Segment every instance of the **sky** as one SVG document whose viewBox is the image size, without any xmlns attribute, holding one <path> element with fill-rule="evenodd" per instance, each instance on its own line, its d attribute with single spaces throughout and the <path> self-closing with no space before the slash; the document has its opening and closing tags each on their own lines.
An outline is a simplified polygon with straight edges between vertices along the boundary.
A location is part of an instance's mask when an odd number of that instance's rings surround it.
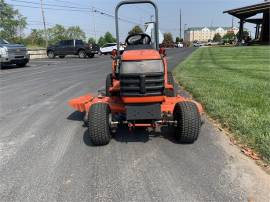
<svg viewBox="0 0 270 202">
<path fill-rule="evenodd" d="M 158 4 L 159 12 L 160 30 L 163 32 L 170 32 L 175 36 L 173 37 L 179 36 L 179 13 L 181 8 L 182 18 L 182 37 L 184 28 L 203 26 L 232 26 L 232 16 L 222 13 L 226 10 L 263 2 L 263 0 L 153 0 Z M 66 27 L 73 26 L 79 26 L 85 31 L 87 38 L 92 37 L 98 38 L 108 31 L 115 35 L 115 26 L 113 16 L 115 7 L 120 0 L 43 0 L 45 11 L 45 16 L 47 27 L 51 27 L 55 24 L 60 24 Z M 142 25 L 151 20 L 151 15 L 154 15 L 154 10 L 150 5 L 145 4 L 141 5 L 129 5 L 120 8 L 120 34 L 121 40 L 124 40 L 129 30 L 136 24 Z M 6 0 L 6 2 L 14 6 L 23 16 L 27 17 L 28 25 L 25 34 L 29 33 L 31 29 L 38 28 L 43 29 L 41 10 L 39 6 L 40 0 Z M 254 25 L 246 24 L 245 27 L 254 34 Z M 90 11 L 96 10 L 108 14 L 110 16 Z M 238 19 L 234 18 L 234 26 L 238 26 Z"/>
</svg>

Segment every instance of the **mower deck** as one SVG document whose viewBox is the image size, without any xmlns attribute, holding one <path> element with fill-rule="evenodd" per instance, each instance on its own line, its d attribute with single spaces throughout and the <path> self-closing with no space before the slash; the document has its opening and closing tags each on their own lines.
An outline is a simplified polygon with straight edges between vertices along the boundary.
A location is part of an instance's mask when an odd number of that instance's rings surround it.
<svg viewBox="0 0 270 202">
<path fill-rule="evenodd" d="M 75 98 L 70 100 L 68 103 L 71 107 L 78 111 L 83 112 L 88 112 L 91 105 L 101 102 L 101 103 L 105 103 L 109 104 L 112 113 L 125 113 L 127 104 L 123 102 L 121 98 L 117 97 L 108 97 L 100 95 L 96 97 L 90 94 L 86 94 L 86 95 Z M 171 97 L 161 96 L 163 97 L 163 101 L 160 106 L 161 106 L 161 112 L 164 113 L 172 114 L 174 110 L 175 104 L 180 102 L 184 102 L 186 101 L 195 103 L 200 114 L 203 112 L 203 108 L 202 108 L 201 104 L 198 103 L 190 99 L 182 97 L 182 96 Z"/>
</svg>

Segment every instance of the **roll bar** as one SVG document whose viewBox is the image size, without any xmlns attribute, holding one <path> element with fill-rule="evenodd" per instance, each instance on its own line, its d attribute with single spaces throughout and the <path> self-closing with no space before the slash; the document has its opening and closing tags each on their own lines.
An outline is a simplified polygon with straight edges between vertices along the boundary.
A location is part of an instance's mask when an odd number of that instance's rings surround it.
<svg viewBox="0 0 270 202">
<path fill-rule="evenodd" d="M 157 6 L 153 1 L 149 0 L 125 0 L 118 3 L 115 9 L 115 22 L 116 30 L 117 48 L 117 55 L 120 55 L 120 51 L 119 53 L 120 48 L 119 31 L 119 25 L 118 20 L 119 22 L 118 16 L 118 12 L 120 7 L 127 4 L 150 4 L 154 7 L 155 11 L 155 25 L 154 23 L 155 31 L 155 41 L 156 49 L 159 50 L 159 29 L 158 24 L 159 26 L 158 19 L 158 10 Z"/>
</svg>

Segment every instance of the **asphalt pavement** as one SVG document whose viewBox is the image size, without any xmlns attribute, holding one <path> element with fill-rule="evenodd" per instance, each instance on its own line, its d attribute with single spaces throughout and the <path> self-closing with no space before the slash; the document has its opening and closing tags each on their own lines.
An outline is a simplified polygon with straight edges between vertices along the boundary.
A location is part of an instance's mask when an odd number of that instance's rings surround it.
<svg viewBox="0 0 270 202">
<path fill-rule="evenodd" d="M 162 133 L 149 133 L 141 129 L 131 132 L 123 127 L 109 145 L 101 147 L 94 147 L 90 142 L 87 130 L 83 125 L 81 114 L 72 110 L 67 104 L 69 99 L 91 92 L 96 93 L 98 89 L 104 88 L 106 75 L 111 71 L 111 60 L 109 56 L 97 56 L 92 59 L 64 58 L 51 60 L 47 59 L 32 60 L 26 68 L 8 68 L 0 71 L 0 201 L 137 201 L 245 201 L 249 200 L 262 201 L 270 201 L 270 177 L 251 160 L 242 154 L 237 147 L 230 144 L 228 138 L 204 117 L 205 123 L 202 127 L 198 140 L 193 145 L 177 144 L 173 139 L 170 131 L 162 131 Z M 196 49 L 168 49 L 169 68 L 172 69 Z"/>
</svg>

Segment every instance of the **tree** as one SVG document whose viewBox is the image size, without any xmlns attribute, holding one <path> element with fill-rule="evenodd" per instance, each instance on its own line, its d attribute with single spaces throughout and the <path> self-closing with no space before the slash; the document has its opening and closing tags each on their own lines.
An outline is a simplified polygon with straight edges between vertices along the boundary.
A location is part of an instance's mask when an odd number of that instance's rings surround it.
<svg viewBox="0 0 270 202">
<path fill-rule="evenodd" d="M 91 44 L 96 44 L 96 40 L 92 37 L 91 36 L 88 40 L 88 43 Z"/>
<path fill-rule="evenodd" d="M 175 42 L 178 43 L 180 42 L 181 44 L 183 42 L 183 38 L 177 37 L 176 38 Z"/>
<path fill-rule="evenodd" d="M 116 40 L 112 35 L 110 32 L 106 32 L 104 36 L 105 43 L 112 43 L 116 42 Z"/>
<path fill-rule="evenodd" d="M 63 40 L 67 40 L 68 38 L 66 30 L 64 26 L 58 24 L 57 23 L 54 27 L 50 28 L 47 30 L 48 34 L 49 43 L 52 44 L 53 44 L 59 41 Z"/>
<path fill-rule="evenodd" d="M 236 34 L 235 36 L 234 32 L 227 32 L 223 37 L 223 41 L 227 43 L 230 43 L 236 39 Z"/>
<path fill-rule="evenodd" d="M 22 32 L 24 28 L 25 28 L 27 24 L 26 22 L 26 18 L 21 15 L 18 11 L 19 10 L 14 9 L 3 0 L 0 0 L 0 37 L 4 38 L 8 40 L 12 41 L 18 37 L 18 33 L 21 37 L 22 36 Z"/>
<path fill-rule="evenodd" d="M 27 44 L 31 44 L 32 46 L 36 45 L 41 46 L 45 46 L 45 43 L 44 34 L 43 30 L 33 29 L 32 29 L 30 34 L 26 37 L 26 40 Z"/>
<path fill-rule="evenodd" d="M 140 26 L 137 25 L 133 27 L 132 30 L 131 29 L 128 33 L 128 35 L 134 34 L 137 34 L 144 33 Z"/>
<path fill-rule="evenodd" d="M 218 33 L 216 33 L 213 38 L 213 41 L 216 42 L 220 42 L 222 39 L 221 35 Z"/>
<path fill-rule="evenodd" d="M 165 47 L 172 47 L 174 43 L 172 35 L 169 31 L 168 33 L 164 33 L 164 37 L 163 44 Z"/>
<path fill-rule="evenodd" d="M 68 39 L 78 39 L 85 40 L 86 38 L 85 32 L 78 26 L 72 26 L 70 27 L 66 30 L 66 34 Z"/>
<path fill-rule="evenodd" d="M 106 42 L 104 38 L 104 37 L 101 36 L 98 41 L 98 44 L 100 47 L 104 45 L 105 43 L 106 45 Z"/>
</svg>

